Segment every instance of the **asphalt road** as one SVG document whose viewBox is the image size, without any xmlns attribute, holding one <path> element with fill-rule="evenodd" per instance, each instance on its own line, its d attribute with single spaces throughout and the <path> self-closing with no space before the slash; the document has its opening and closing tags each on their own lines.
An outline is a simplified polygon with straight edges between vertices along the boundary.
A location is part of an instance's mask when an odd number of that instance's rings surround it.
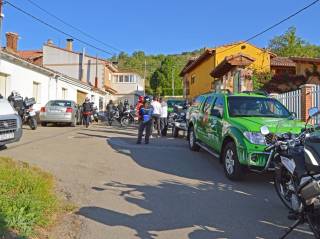
<svg viewBox="0 0 320 239">
<path fill-rule="evenodd" d="M 35 131 L 25 130 L 21 142 L 11 145 L 5 150 L 0 152 L 0 156 L 7 156 L 36 165 L 56 175 L 58 187 L 67 194 L 70 199 L 78 205 L 80 209 L 75 213 L 81 218 L 82 224 L 79 239 L 132 239 L 136 238 L 149 239 L 220 239 L 224 238 L 247 239 L 274 239 L 279 237 L 292 222 L 287 220 L 287 211 L 278 199 L 271 183 L 271 175 L 249 175 L 243 182 L 231 182 L 224 176 L 221 164 L 206 152 L 192 152 L 188 149 L 187 142 L 183 139 L 162 138 L 152 139 L 149 145 L 135 145 L 136 131 L 96 125 L 86 129 L 81 128 L 55 127 L 39 128 Z M 289 238 L 307 239 L 312 238 L 306 224 L 294 232 Z"/>
</svg>

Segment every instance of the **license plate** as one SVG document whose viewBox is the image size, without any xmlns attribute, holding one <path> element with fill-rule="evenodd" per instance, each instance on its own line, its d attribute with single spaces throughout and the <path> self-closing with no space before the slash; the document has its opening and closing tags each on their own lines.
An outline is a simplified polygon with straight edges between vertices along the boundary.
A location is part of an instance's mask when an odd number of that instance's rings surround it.
<svg viewBox="0 0 320 239">
<path fill-rule="evenodd" d="M 4 141 L 9 140 L 14 138 L 14 133 L 7 133 L 5 134 L 0 134 L 0 141 Z"/>
</svg>

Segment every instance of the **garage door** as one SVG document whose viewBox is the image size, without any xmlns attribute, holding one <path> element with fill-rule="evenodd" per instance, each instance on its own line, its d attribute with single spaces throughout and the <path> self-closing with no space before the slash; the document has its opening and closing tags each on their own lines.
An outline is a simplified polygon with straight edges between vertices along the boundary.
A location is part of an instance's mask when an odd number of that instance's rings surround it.
<svg viewBox="0 0 320 239">
<path fill-rule="evenodd" d="M 82 104 L 84 102 L 87 95 L 87 93 L 81 91 L 77 91 L 77 104 Z"/>
</svg>

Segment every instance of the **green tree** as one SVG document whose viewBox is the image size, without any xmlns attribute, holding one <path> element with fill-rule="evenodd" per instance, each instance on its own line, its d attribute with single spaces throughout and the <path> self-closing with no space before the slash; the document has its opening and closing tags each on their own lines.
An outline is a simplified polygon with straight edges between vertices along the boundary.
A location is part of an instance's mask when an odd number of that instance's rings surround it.
<svg viewBox="0 0 320 239">
<path fill-rule="evenodd" d="M 294 27 L 290 27 L 283 35 L 277 36 L 272 39 L 269 43 L 269 48 L 275 53 L 280 56 L 292 56 L 313 57 L 319 57 L 320 55 L 320 47 L 315 45 L 313 45 L 304 40 L 296 34 L 296 28 Z"/>
</svg>

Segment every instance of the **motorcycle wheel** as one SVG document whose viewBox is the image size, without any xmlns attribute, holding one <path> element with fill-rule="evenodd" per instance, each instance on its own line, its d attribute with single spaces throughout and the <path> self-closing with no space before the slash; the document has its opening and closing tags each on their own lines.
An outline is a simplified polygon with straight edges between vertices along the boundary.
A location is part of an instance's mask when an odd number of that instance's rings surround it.
<svg viewBox="0 0 320 239">
<path fill-rule="evenodd" d="M 174 126 L 173 125 L 172 132 L 172 136 L 175 138 L 177 138 L 179 134 L 179 129 L 178 129 Z"/>
<path fill-rule="evenodd" d="M 125 116 L 126 117 L 122 117 L 120 121 L 121 126 L 126 128 L 127 127 L 128 127 L 130 122 L 129 118 Z"/>
<path fill-rule="evenodd" d="M 32 130 L 36 130 L 37 126 L 37 122 L 35 118 L 33 117 L 32 116 L 29 120 L 29 125 Z"/>
<path fill-rule="evenodd" d="M 313 232 L 316 239 L 320 239 L 320 212 L 318 208 L 317 210 L 311 213 L 307 213 L 306 217 L 310 228 L 312 232 Z"/>
<path fill-rule="evenodd" d="M 292 203 L 292 196 L 294 192 L 294 180 L 293 175 L 292 175 L 283 167 L 277 171 L 277 169 L 274 176 L 274 185 L 276 192 L 278 196 L 282 202 L 289 210 L 293 210 Z"/>
</svg>

